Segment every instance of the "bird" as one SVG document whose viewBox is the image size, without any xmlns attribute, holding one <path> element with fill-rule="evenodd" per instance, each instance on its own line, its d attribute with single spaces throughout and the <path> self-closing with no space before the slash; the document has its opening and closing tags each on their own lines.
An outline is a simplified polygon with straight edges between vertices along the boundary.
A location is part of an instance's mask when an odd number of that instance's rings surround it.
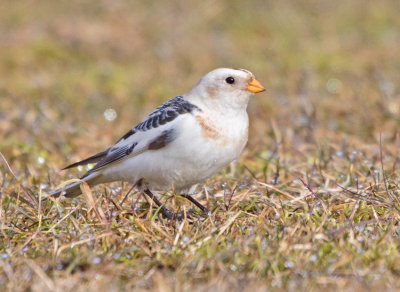
<svg viewBox="0 0 400 292">
<path fill-rule="evenodd" d="M 118 140 L 114 145 L 103 151 L 77 162 L 64 167 L 63 170 L 83 165 L 96 164 L 76 182 L 53 192 L 49 197 L 76 197 L 82 193 L 80 187 L 81 181 L 85 182 L 90 186 L 117 181 L 124 181 L 130 183 L 151 199 L 160 209 L 161 214 L 168 219 L 177 219 L 177 215 L 168 209 L 153 195 L 152 191 L 168 191 L 172 189 L 175 193 L 188 199 L 204 212 L 209 211 L 188 193 L 192 186 L 199 184 L 219 171 L 240 155 L 248 141 L 249 123 L 247 108 L 251 96 L 266 90 L 250 71 L 244 69 L 218 68 L 204 75 L 196 85 L 185 94 L 174 97 L 159 106 Z"/>
</svg>

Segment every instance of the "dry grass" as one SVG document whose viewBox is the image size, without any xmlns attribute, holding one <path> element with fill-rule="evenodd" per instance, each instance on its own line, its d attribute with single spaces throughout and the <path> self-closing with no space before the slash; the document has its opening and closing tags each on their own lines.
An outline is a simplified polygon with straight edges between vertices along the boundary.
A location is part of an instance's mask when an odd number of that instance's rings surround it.
<svg viewBox="0 0 400 292">
<path fill-rule="evenodd" d="M 43 291 L 196 290 L 332 290 L 396 290 L 400 288 L 399 171 L 400 20 L 398 1 L 202 1 L 196 4 L 179 1 L 160 2 L 144 1 L 3 1 L 0 5 L 0 149 L 2 166 L 0 170 L 0 291 Z M 256 96 L 250 103 L 251 128 L 249 145 L 237 163 L 207 181 L 198 191 L 198 198 L 213 211 L 210 218 L 193 222 L 168 222 L 155 215 L 156 210 L 135 193 L 122 205 L 124 195 L 130 186 L 119 183 L 94 188 L 75 200 L 37 202 L 37 198 L 48 193 L 62 182 L 81 175 L 85 169 L 61 173 L 61 167 L 109 146 L 156 105 L 187 90 L 206 72 L 219 66 L 242 67 L 251 70 L 268 89 L 267 94 Z M 183 200 L 166 193 L 163 200 L 176 211 L 193 207 Z M 110 107 L 119 115 L 113 122 L 106 121 L 102 113 Z"/>
</svg>

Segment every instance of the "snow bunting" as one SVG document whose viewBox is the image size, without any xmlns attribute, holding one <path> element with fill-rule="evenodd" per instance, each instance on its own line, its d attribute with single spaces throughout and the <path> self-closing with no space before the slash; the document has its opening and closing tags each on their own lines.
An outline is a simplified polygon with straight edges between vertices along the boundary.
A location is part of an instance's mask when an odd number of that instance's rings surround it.
<svg viewBox="0 0 400 292">
<path fill-rule="evenodd" d="M 175 214 L 166 209 L 150 190 L 164 191 L 174 189 L 176 193 L 188 199 L 203 211 L 208 210 L 187 193 L 190 187 L 207 179 L 239 156 L 248 141 L 248 117 L 246 109 L 251 95 L 265 90 L 250 71 L 239 69 L 220 68 L 210 72 L 200 79 L 197 85 L 187 93 L 171 99 L 160 106 L 151 113 L 141 122 L 130 130 L 111 147 L 86 159 L 72 164 L 63 169 L 67 169 L 91 163 L 97 163 L 81 179 L 91 186 L 114 181 L 127 181 L 136 186 L 153 200 L 160 208 L 161 213 L 166 217 L 172 219 L 177 218 Z M 69 184 L 66 188 L 55 191 L 51 196 L 59 196 L 74 197 L 81 194 L 80 182 Z"/>
</svg>

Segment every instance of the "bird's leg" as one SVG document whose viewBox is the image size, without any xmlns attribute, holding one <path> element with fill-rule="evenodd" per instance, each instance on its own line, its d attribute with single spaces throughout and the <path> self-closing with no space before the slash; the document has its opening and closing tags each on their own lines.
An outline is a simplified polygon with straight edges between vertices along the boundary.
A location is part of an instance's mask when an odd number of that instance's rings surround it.
<svg viewBox="0 0 400 292">
<path fill-rule="evenodd" d="M 133 186 L 129 189 L 124 198 L 121 202 L 120 205 L 122 206 L 128 197 L 128 196 L 132 191 L 136 185 L 135 183 L 134 185 L 131 185 Z"/>
<path fill-rule="evenodd" d="M 166 208 L 163 205 L 151 192 L 149 189 L 145 189 L 144 192 L 145 194 L 153 200 L 158 207 L 160 207 L 160 211 L 164 217 L 170 220 L 172 220 L 177 219 L 177 215 Z"/>
<path fill-rule="evenodd" d="M 197 207 L 202 210 L 201 211 L 207 214 L 209 214 L 210 211 L 204 206 L 196 200 L 191 196 L 188 194 L 181 194 L 183 195 L 179 195 L 187 199 L 197 206 Z"/>
</svg>

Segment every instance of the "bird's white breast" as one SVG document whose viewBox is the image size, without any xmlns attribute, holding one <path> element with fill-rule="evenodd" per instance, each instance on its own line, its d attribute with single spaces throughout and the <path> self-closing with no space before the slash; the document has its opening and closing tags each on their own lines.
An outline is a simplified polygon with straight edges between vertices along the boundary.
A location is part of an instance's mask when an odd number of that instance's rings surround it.
<svg viewBox="0 0 400 292">
<path fill-rule="evenodd" d="M 166 189 L 170 189 L 172 183 L 176 189 L 183 189 L 188 188 L 192 185 L 200 182 L 216 173 L 239 156 L 247 142 L 248 130 L 248 120 L 247 113 L 240 115 L 221 117 L 217 115 L 206 115 L 200 112 L 189 116 L 185 120 L 181 125 L 179 137 L 165 148 L 162 155 L 162 160 L 166 162 L 161 175 L 167 183 Z M 156 176 L 152 180 L 157 181 Z"/>
<path fill-rule="evenodd" d="M 206 115 L 202 112 L 191 114 L 183 115 L 175 125 L 177 133 L 177 138 L 165 147 L 161 149 L 147 151 L 135 157 L 127 159 L 117 166 L 110 168 L 110 175 L 122 176 L 133 183 L 142 178 L 152 190 L 169 190 L 173 186 L 177 191 L 187 189 L 213 175 L 239 156 L 247 142 L 248 130 L 248 117 L 246 111 L 234 115 L 212 115 L 212 111 Z"/>
</svg>

